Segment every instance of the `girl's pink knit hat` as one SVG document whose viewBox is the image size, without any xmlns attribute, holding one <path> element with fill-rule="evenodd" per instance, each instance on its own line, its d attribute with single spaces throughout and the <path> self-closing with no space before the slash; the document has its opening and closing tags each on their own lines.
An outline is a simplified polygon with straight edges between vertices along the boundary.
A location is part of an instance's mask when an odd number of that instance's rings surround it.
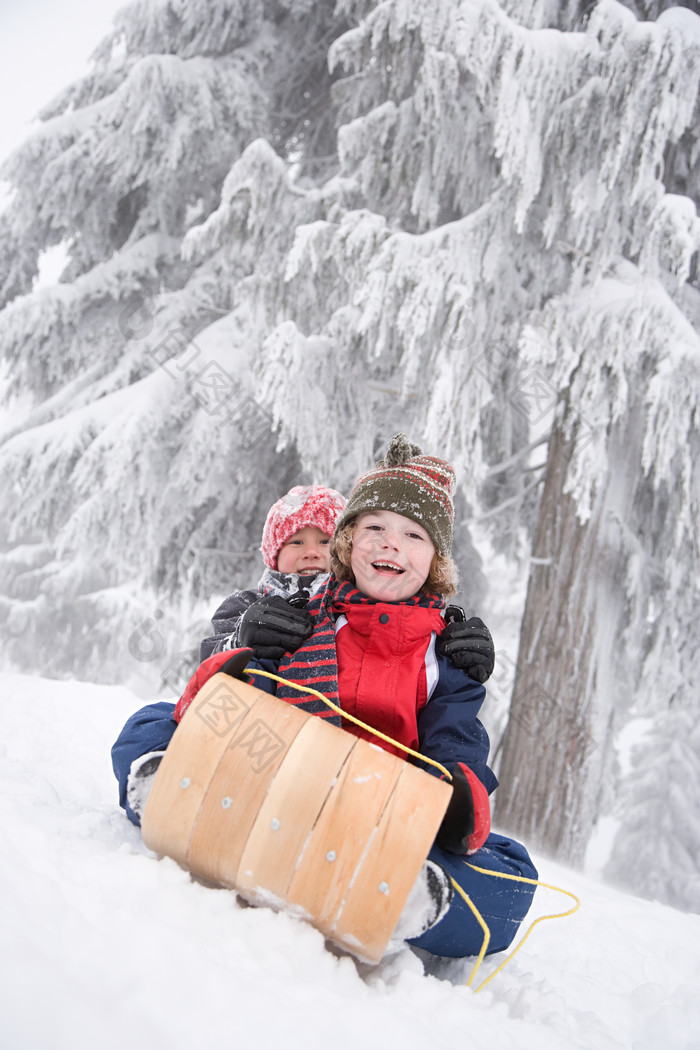
<svg viewBox="0 0 700 1050">
<path fill-rule="evenodd" d="M 346 499 L 334 489 L 319 485 L 310 486 L 294 486 L 270 508 L 265 522 L 260 550 L 265 564 L 273 571 L 277 566 L 277 556 L 280 549 L 296 532 L 307 526 L 316 526 L 330 537 L 333 533 L 337 522 L 346 506 Z"/>
</svg>

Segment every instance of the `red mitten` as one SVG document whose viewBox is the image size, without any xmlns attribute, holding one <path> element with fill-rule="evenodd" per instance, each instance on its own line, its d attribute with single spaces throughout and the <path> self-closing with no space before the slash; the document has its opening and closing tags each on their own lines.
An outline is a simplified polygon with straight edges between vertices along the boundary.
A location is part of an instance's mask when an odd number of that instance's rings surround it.
<svg viewBox="0 0 700 1050">
<path fill-rule="evenodd" d="M 486 840 L 490 831 L 490 804 L 487 790 L 471 769 L 461 763 L 452 770 L 452 780 L 453 794 L 436 838 L 436 843 L 449 852 L 460 854 L 472 854 L 479 850 Z"/>
<path fill-rule="evenodd" d="M 174 720 L 179 722 L 201 688 L 215 673 L 222 671 L 245 681 L 244 668 L 253 655 L 253 649 L 243 648 L 215 653 L 202 662 L 190 679 L 181 697 L 176 706 L 173 716 Z"/>
</svg>

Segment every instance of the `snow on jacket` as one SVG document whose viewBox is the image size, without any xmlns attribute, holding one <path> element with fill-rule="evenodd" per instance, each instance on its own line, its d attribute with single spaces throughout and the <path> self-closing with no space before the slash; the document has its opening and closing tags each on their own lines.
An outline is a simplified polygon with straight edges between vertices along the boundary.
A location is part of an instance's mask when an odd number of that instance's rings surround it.
<svg viewBox="0 0 700 1050">
<path fill-rule="evenodd" d="M 329 574 L 316 574 L 312 576 L 302 576 L 266 568 L 259 582 L 256 590 L 248 589 L 234 592 L 225 599 L 217 609 L 212 618 L 213 635 L 203 639 L 200 645 L 200 663 L 215 653 L 233 649 L 238 645 L 238 625 L 243 614 L 260 596 L 273 594 L 288 599 L 296 595 L 311 597 L 324 588 L 329 578 Z"/>
</svg>

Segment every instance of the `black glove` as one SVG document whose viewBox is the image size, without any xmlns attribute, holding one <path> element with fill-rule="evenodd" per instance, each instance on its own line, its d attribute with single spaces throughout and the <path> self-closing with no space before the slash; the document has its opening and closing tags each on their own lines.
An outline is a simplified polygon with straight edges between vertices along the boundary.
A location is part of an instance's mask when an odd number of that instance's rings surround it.
<svg viewBox="0 0 700 1050">
<path fill-rule="evenodd" d="M 474 616 L 465 622 L 463 610 L 456 606 L 449 606 L 445 612 L 446 625 L 438 639 L 438 651 L 449 658 L 455 666 L 464 671 L 473 679 L 483 685 L 494 671 L 495 653 L 493 641 L 489 630 L 480 618 Z"/>
<path fill-rule="evenodd" d="M 294 653 L 313 631 L 313 619 L 305 608 L 292 605 L 280 596 L 270 595 L 261 598 L 248 607 L 239 622 L 237 641 L 240 646 L 253 648 L 255 656 L 264 659 L 280 660 L 286 653 Z"/>
<path fill-rule="evenodd" d="M 468 841 L 475 829 L 475 811 L 472 791 L 467 778 L 460 766 L 456 766 L 452 771 L 452 781 L 453 793 L 436 837 L 436 843 L 448 852 L 463 854 L 468 850 Z"/>
</svg>

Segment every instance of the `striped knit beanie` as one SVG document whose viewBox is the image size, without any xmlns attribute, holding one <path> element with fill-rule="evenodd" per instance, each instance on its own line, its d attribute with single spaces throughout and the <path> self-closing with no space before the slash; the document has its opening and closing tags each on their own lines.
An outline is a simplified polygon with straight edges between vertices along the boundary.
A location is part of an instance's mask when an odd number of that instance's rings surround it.
<svg viewBox="0 0 700 1050">
<path fill-rule="evenodd" d="M 345 505 L 345 498 L 334 489 L 319 485 L 311 486 L 294 486 L 270 508 L 265 522 L 260 550 L 265 564 L 274 571 L 277 567 L 277 558 L 280 548 L 297 532 L 307 526 L 315 526 L 331 537 Z"/>
<path fill-rule="evenodd" d="M 374 510 L 389 510 L 403 515 L 421 524 L 429 534 L 438 553 L 449 556 L 452 548 L 452 529 L 454 517 L 453 498 L 455 486 L 455 475 L 452 466 L 444 460 L 422 454 L 420 447 L 411 443 L 405 435 L 399 433 L 390 440 L 385 457 L 376 464 L 375 468 L 362 475 L 355 484 L 337 528 L 353 520 L 361 513 Z"/>
</svg>

